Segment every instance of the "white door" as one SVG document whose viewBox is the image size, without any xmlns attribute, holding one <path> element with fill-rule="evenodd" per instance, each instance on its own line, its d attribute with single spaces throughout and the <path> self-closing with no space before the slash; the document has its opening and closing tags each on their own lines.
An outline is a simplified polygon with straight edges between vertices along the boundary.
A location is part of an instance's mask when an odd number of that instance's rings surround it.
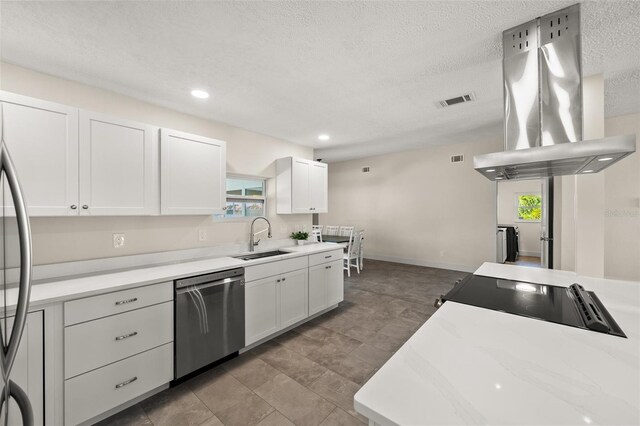
<svg viewBox="0 0 640 426">
<path fill-rule="evenodd" d="M 309 288 L 308 292 L 309 294 L 308 298 L 309 302 L 309 315 L 312 315 L 328 307 L 327 300 L 327 288 L 328 264 L 321 264 L 309 268 Z"/>
<path fill-rule="evenodd" d="M 65 216 L 78 214 L 78 110 L 62 105 L 0 91 L 0 100 L 2 107 L 2 115 L 3 137 L 17 170 L 21 186 L 30 216 Z M 13 205 L 12 200 L 5 200 L 7 205 Z"/>
<path fill-rule="evenodd" d="M 308 317 L 308 286 L 307 282 L 308 276 L 308 269 L 288 273 L 279 278 L 280 282 L 280 328 L 284 328 Z"/>
<path fill-rule="evenodd" d="M 329 266 L 327 276 L 327 306 L 332 306 L 344 300 L 344 283 L 343 260 L 338 260 L 330 263 L 326 266 Z"/>
<path fill-rule="evenodd" d="M 80 215 L 150 215 L 159 213 L 158 135 L 158 128 L 152 126 L 111 117 L 88 111 L 80 111 Z"/>
<path fill-rule="evenodd" d="M 226 204 L 226 142 L 166 129 L 161 130 L 161 213 L 171 215 L 200 215 L 221 214 Z"/>
<path fill-rule="evenodd" d="M 32 407 L 35 425 L 44 425 L 44 352 L 43 311 L 28 313 L 24 330 L 11 373 L 10 379 L 23 389 L 28 396 Z M 9 407 L 9 417 L 7 425 L 18 425 L 23 424 L 19 408 L 12 398 Z M 13 324 L 14 317 L 9 317 L 7 324 L 7 329 L 9 333 Z M 0 423 L 5 425 L 3 411 L 0 415 Z M 0 325 L 4 327 L 4 321 L 0 321 Z"/>
<path fill-rule="evenodd" d="M 310 178 L 310 171 L 311 165 L 308 161 L 294 158 L 292 166 L 292 213 L 308 213 L 311 211 Z"/>
<path fill-rule="evenodd" d="M 279 330 L 279 307 L 278 284 L 275 277 L 272 277 L 245 283 L 245 345 L 249 345 Z"/>
<path fill-rule="evenodd" d="M 328 212 L 328 201 L 327 197 L 328 177 L 328 168 L 326 164 L 312 162 L 310 169 L 310 183 L 311 205 L 313 213 L 324 213 Z"/>
</svg>

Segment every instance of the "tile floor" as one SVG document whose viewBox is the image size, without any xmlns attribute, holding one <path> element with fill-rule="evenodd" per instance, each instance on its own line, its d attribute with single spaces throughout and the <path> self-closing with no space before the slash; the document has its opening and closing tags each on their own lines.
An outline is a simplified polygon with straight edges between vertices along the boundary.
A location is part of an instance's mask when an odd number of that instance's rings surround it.
<svg viewBox="0 0 640 426">
<path fill-rule="evenodd" d="M 353 395 L 424 322 L 434 311 L 433 300 L 453 287 L 454 282 L 467 273 L 377 261 L 365 260 L 365 268 L 360 275 L 353 272 L 351 278 L 345 278 L 345 299 L 339 307 L 192 379 L 162 392 L 104 421 L 99 425 L 171 425 L 283 426 L 290 425 L 362 425 L 366 419 L 357 414 L 353 407 Z"/>
</svg>

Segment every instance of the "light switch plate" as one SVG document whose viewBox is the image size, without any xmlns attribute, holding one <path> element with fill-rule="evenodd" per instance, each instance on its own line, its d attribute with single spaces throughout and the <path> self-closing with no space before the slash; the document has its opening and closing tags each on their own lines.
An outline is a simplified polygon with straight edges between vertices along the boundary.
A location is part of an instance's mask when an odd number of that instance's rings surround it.
<svg viewBox="0 0 640 426">
<path fill-rule="evenodd" d="M 124 246 L 125 242 L 125 234 L 121 233 L 114 233 L 113 236 L 113 247 L 116 248 L 121 248 Z"/>
<path fill-rule="evenodd" d="M 202 242 L 207 240 L 207 230 L 205 229 L 200 229 L 198 233 L 198 240 Z"/>
</svg>

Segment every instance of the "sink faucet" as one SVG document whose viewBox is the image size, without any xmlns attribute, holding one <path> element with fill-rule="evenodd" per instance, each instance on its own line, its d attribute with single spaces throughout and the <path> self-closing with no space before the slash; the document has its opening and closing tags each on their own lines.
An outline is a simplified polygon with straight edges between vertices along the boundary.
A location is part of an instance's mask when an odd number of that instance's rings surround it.
<svg viewBox="0 0 640 426">
<path fill-rule="evenodd" d="M 258 216 L 252 221 L 250 230 L 249 251 L 253 253 L 255 246 L 257 246 L 261 239 L 255 240 L 255 236 L 268 230 L 268 238 L 272 237 L 271 229 L 271 225 L 269 221 L 266 217 L 262 216 Z M 260 219 L 262 219 L 267 222 L 268 228 L 254 233 L 254 226 L 255 222 Z"/>
</svg>

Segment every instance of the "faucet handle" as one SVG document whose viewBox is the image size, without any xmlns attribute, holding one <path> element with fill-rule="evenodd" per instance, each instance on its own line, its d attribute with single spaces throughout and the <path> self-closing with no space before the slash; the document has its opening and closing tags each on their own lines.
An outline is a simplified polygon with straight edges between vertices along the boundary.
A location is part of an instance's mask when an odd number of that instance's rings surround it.
<svg viewBox="0 0 640 426">
<path fill-rule="evenodd" d="M 261 240 L 262 239 L 258 239 L 258 240 L 254 242 L 254 246 L 257 246 Z"/>
</svg>

